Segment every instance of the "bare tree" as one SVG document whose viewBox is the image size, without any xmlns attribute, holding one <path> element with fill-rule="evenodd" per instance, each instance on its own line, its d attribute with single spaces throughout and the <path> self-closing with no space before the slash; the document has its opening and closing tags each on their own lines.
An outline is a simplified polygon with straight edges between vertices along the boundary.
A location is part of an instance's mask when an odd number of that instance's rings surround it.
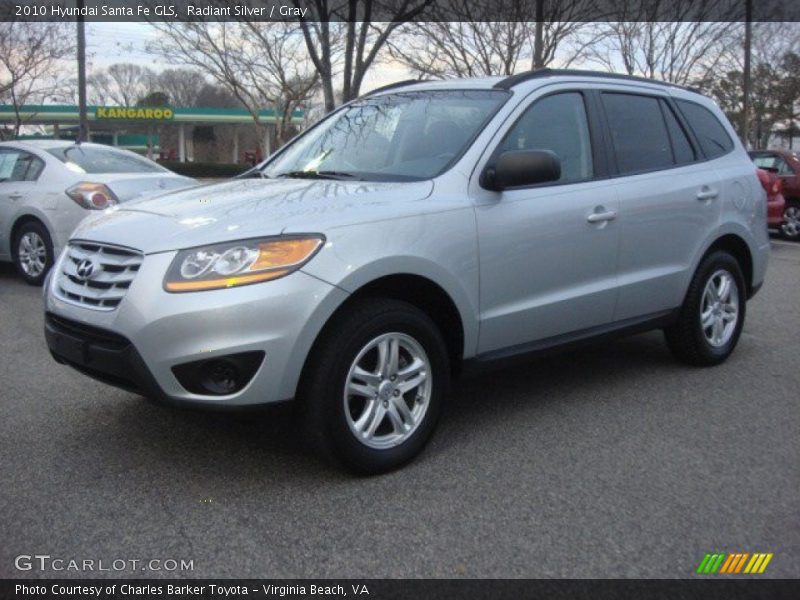
<svg viewBox="0 0 800 600">
<path fill-rule="evenodd" d="M 133 106 L 142 98 L 151 93 L 157 78 L 155 72 L 150 68 L 130 63 L 117 63 L 110 65 L 107 69 L 95 72 L 87 80 L 87 85 L 92 95 L 93 101 L 102 104 L 116 104 L 122 106 Z"/>
<path fill-rule="evenodd" d="M 800 36 L 793 24 L 775 22 L 753 23 L 753 44 L 749 116 L 751 125 L 748 129 L 747 146 L 753 148 L 765 148 L 775 133 L 781 132 L 791 140 L 797 128 L 796 123 L 800 116 Z M 704 83 L 704 89 L 714 96 L 720 106 L 726 113 L 741 136 L 744 128 L 743 63 L 740 51 L 731 66 L 722 70 Z"/>
<path fill-rule="evenodd" d="M 296 24 L 276 22 L 218 22 L 214 23 L 196 22 L 155 22 L 151 24 L 163 34 L 150 48 L 151 52 L 170 57 L 185 65 L 199 69 L 223 86 L 248 110 L 257 126 L 265 128 L 259 113 L 265 107 L 274 107 L 277 113 L 276 126 L 278 142 L 284 142 L 289 132 L 293 114 L 312 94 L 319 79 L 312 66 L 306 59 L 304 42 Z"/>
<path fill-rule="evenodd" d="M 27 103 L 40 103 L 47 99 L 62 93 L 68 79 L 59 73 L 62 60 L 70 56 L 74 51 L 74 31 L 70 23 L 8 21 L 0 23 L 0 98 L 4 98 L 12 104 L 15 111 L 14 136 L 18 135 L 23 122 L 21 118 L 20 107 Z"/>
<path fill-rule="evenodd" d="M 534 30 L 532 3 L 522 0 L 500 0 L 496 5 L 480 4 L 470 0 L 454 0 L 446 6 L 432 6 L 426 14 L 430 21 L 404 24 L 388 45 L 391 56 L 422 77 L 474 77 L 496 75 L 509 75 L 515 71 L 520 60 L 530 55 L 532 38 Z M 496 10 L 509 15 L 513 20 L 506 22 L 492 22 L 490 11 Z"/>
<path fill-rule="evenodd" d="M 590 4 L 589 0 L 542 1 L 541 48 L 536 53 L 536 5 L 528 0 L 503 0 L 490 4 L 481 4 L 473 0 L 452 0 L 449 4 L 431 7 L 426 13 L 430 21 L 405 24 L 389 44 L 391 55 L 420 76 L 443 77 L 470 77 L 513 74 L 524 61 L 534 68 L 545 67 L 555 62 L 558 49 L 567 41 L 572 41 L 571 51 L 561 63 L 566 66 L 581 55 L 590 40 L 577 38 L 577 32 L 588 29 L 586 23 L 580 21 Z M 513 20 L 505 22 L 491 21 L 498 13 Z"/>
<path fill-rule="evenodd" d="M 198 106 L 197 101 L 201 93 L 208 83 L 203 73 L 195 69 L 177 68 L 179 69 L 167 69 L 158 74 L 155 87 L 167 96 L 171 105 L 187 107 Z"/>
<path fill-rule="evenodd" d="M 731 5 L 723 0 L 641 0 L 620 3 L 617 14 L 618 21 L 597 24 L 598 42 L 588 51 L 588 61 L 600 64 L 606 69 L 681 84 L 702 82 L 729 63 L 739 46 L 738 23 L 709 20 L 724 18 L 724 10 Z"/>
<path fill-rule="evenodd" d="M 761 22 L 752 24 L 752 62 L 759 64 L 770 64 L 777 65 L 788 53 L 800 54 L 800 29 L 796 23 L 776 22 Z M 743 54 L 740 54 L 739 67 L 743 68 Z"/>
<path fill-rule="evenodd" d="M 309 14 L 299 20 L 309 57 L 320 77 L 326 111 L 333 110 L 337 106 L 334 79 L 341 75 L 341 102 L 347 102 L 358 96 L 366 73 L 375 63 L 394 31 L 404 23 L 418 17 L 434 0 L 400 0 L 384 3 L 377 0 L 307 0 L 301 4 L 309 9 Z M 372 20 L 377 17 L 385 20 L 379 23 Z M 293 0 L 295 5 L 300 6 L 299 0 Z"/>
</svg>

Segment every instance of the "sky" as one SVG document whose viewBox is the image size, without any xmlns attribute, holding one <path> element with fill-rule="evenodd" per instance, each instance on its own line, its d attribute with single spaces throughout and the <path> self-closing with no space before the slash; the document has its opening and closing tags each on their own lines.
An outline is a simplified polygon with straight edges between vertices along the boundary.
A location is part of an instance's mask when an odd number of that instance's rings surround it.
<svg viewBox="0 0 800 600">
<path fill-rule="evenodd" d="M 145 50 L 147 44 L 157 32 L 148 23 L 130 22 L 86 23 L 88 73 L 105 68 L 115 63 L 127 62 L 149 67 L 157 71 L 175 67 L 174 63 L 160 57 L 148 54 Z M 410 78 L 411 75 L 407 69 L 399 65 L 382 64 L 369 70 L 362 86 L 362 92 L 367 92 L 372 89 L 390 83 Z"/>
</svg>

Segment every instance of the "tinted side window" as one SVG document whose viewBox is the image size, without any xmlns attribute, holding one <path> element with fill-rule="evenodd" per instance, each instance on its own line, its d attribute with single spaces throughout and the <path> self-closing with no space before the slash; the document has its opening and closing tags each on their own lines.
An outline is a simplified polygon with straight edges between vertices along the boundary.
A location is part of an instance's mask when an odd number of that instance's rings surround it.
<svg viewBox="0 0 800 600">
<path fill-rule="evenodd" d="M 606 113 L 620 173 L 632 173 L 669 167 L 674 165 L 670 140 L 657 98 L 637 95 L 612 93 L 602 93 L 602 101 Z"/>
<path fill-rule="evenodd" d="M 693 162 L 696 158 L 694 150 L 684 130 L 669 105 L 665 102 L 661 101 L 662 108 L 673 149 L 675 163 L 679 165 Z"/>
<path fill-rule="evenodd" d="M 707 158 L 716 158 L 729 152 L 734 148 L 734 144 L 724 127 L 713 113 L 704 107 L 693 102 L 682 100 L 676 100 L 677 104 L 696 136 Z"/>
<path fill-rule="evenodd" d="M 0 153 L 0 182 L 5 181 L 35 181 L 41 173 L 44 167 L 44 162 L 37 157 L 25 151 L 14 149 L 3 149 Z"/>
<path fill-rule="evenodd" d="M 499 151 L 516 150 L 550 150 L 558 156 L 561 162 L 561 177 L 558 182 L 569 182 L 590 179 L 593 175 L 591 141 L 585 107 L 582 93 L 570 92 L 548 96 L 537 101 L 528 108 L 514 125 L 500 145 Z"/>
</svg>

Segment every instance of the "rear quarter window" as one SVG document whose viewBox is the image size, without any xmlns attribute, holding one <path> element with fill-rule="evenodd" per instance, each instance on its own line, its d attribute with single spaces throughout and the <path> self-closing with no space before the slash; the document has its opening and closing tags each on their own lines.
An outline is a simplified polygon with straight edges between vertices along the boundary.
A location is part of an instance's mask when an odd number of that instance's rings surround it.
<svg viewBox="0 0 800 600">
<path fill-rule="evenodd" d="M 675 100 L 678 107 L 691 128 L 694 132 L 706 158 L 713 159 L 728 153 L 734 149 L 734 143 L 719 119 L 708 109 L 694 102 L 683 100 Z"/>
</svg>

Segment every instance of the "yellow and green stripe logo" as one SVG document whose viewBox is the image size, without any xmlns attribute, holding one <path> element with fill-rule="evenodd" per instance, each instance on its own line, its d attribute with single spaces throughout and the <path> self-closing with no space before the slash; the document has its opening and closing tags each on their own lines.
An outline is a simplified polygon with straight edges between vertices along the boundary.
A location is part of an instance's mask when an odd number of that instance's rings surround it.
<svg viewBox="0 0 800 600">
<path fill-rule="evenodd" d="M 696 573 L 701 574 L 763 574 L 767 566 L 773 557 L 773 553 L 707 553 L 702 560 L 697 568 Z"/>
</svg>

